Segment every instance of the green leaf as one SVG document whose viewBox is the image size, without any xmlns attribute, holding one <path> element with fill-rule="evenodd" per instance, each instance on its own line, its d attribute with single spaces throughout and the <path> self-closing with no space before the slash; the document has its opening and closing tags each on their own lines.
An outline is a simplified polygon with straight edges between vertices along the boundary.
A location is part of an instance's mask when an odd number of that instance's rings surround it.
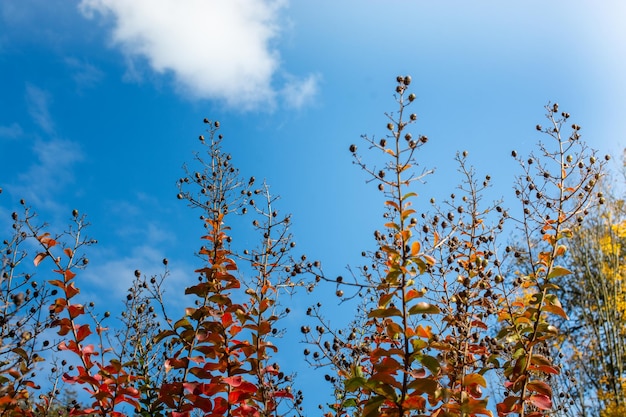
<svg viewBox="0 0 626 417">
<path fill-rule="evenodd" d="M 367 381 L 362 377 L 357 376 L 346 380 L 344 384 L 346 391 L 351 392 L 358 390 L 360 388 L 365 386 Z"/>
<path fill-rule="evenodd" d="M 190 323 L 187 319 L 188 318 L 184 317 L 176 322 L 174 325 L 174 329 L 179 329 L 177 328 L 183 327 L 189 329 L 193 328 L 192 327 Z"/>
<path fill-rule="evenodd" d="M 554 266 L 546 278 L 551 279 L 557 277 L 568 275 L 573 273 L 571 271 L 563 267 L 559 266 Z"/>
<path fill-rule="evenodd" d="M 375 397 L 371 397 L 367 402 L 363 410 L 362 417 L 379 417 L 379 408 L 383 403 L 387 399 L 383 396 L 377 396 Z"/>
<path fill-rule="evenodd" d="M 420 356 L 419 360 L 433 375 L 437 375 L 439 373 L 440 367 L 440 363 L 435 357 L 427 355 L 425 355 L 421 357 Z"/>
<path fill-rule="evenodd" d="M 350 398 L 343 401 L 342 406 L 344 408 L 349 408 L 356 407 L 357 405 L 356 399 L 354 398 Z"/>
<path fill-rule="evenodd" d="M 375 380 L 368 380 L 366 383 L 367 388 L 380 395 L 387 399 L 395 402 L 397 399 L 397 394 L 395 390 L 391 385 Z"/>
</svg>

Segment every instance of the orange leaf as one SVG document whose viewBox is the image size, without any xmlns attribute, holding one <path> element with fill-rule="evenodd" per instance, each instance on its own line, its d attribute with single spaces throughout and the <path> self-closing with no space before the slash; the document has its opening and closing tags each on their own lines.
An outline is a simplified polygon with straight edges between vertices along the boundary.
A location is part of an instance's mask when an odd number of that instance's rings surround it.
<svg viewBox="0 0 626 417">
<path fill-rule="evenodd" d="M 416 330 L 416 334 L 420 337 L 424 338 L 429 339 L 432 337 L 432 334 L 430 326 L 427 326 L 426 328 L 419 324 Z"/>
<path fill-rule="evenodd" d="M 485 378 L 481 375 L 476 373 L 472 373 L 474 374 L 465 375 L 463 379 L 463 385 L 465 386 L 469 386 L 473 384 L 477 384 L 483 387 L 487 386 Z"/>
<path fill-rule="evenodd" d="M 47 253 L 40 253 L 36 255 L 33 261 L 34 265 L 37 266 L 40 264 L 43 259 L 47 257 Z"/>
<path fill-rule="evenodd" d="M 414 256 L 418 254 L 420 250 L 421 247 L 419 242 L 413 242 L 413 245 L 411 245 L 411 256 Z"/>
<path fill-rule="evenodd" d="M 432 266 L 436 264 L 436 260 L 432 256 L 426 255 L 423 256 L 423 257 L 426 262 L 430 265 Z"/>
<path fill-rule="evenodd" d="M 71 319 L 73 319 L 78 316 L 84 314 L 84 309 L 83 305 L 77 304 L 73 304 L 68 307 L 68 311 Z"/>
<path fill-rule="evenodd" d="M 538 380 L 533 380 L 535 381 L 532 381 L 527 384 L 527 388 L 531 391 L 551 397 L 552 395 L 552 389 L 546 382 Z"/>
<path fill-rule="evenodd" d="M 73 297 L 81 291 L 77 288 L 76 287 L 73 282 L 66 286 L 65 287 L 66 298 L 69 299 Z"/>
<path fill-rule="evenodd" d="M 75 273 L 70 270 L 64 270 L 63 273 L 65 282 L 67 282 L 73 279 L 76 275 Z"/>
</svg>

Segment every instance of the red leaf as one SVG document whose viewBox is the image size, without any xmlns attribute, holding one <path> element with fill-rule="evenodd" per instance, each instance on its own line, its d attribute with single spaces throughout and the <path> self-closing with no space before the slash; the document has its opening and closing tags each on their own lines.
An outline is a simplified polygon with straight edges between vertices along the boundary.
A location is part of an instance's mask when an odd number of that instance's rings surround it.
<svg viewBox="0 0 626 417">
<path fill-rule="evenodd" d="M 254 393 L 258 391 L 258 389 L 256 385 L 252 383 L 245 381 L 244 380 L 238 388 L 237 386 L 237 390 L 241 392 L 250 393 Z"/>
<path fill-rule="evenodd" d="M 167 373 L 170 369 L 173 369 L 186 368 L 189 362 L 187 358 L 178 359 L 174 358 L 169 358 L 171 359 L 166 360 L 165 365 L 164 364 Z"/>
<path fill-rule="evenodd" d="M 76 337 L 76 341 L 80 343 L 82 341 L 88 336 L 91 334 L 91 331 L 88 324 L 83 324 L 85 325 L 82 325 L 78 328 Z"/>
<path fill-rule="evenodd" d="M 529 368 L 530 370 L 539 371 L 550 374 L 559 374 L 560 372 L 558 369 L 552 366 L 542 365 L 530 365 Z"/>
<path fill-rule="evenodd" d="M 232 387 L 236 387 L 240 386 L 243 380 L 241 376 L 231 376 L 233 377 L 229 377 L 223 378 L 224 383 L 225 382 Z"/>
<path fill-rule="evenodd" d="M 71 328 L 71 323 L 69 319 L 67 318 L 63 318 L 58 320 L 55 320 L 50 324 L 54 327 L 59 327 L 58 333 L 60 336 L 64 336 L 68 334 L 72 327 Z"/>
<path fill-rule="evenodd" d="M 291 393 L 285 390 L 282 390 L 274 392 L 274 397 L 281 398 L 287 398 L 292 399 L 295 397 Z"/>
<path fill-rule="evenodd" d="M 217 397 L 214 399 L 214 403 L 213 414 L 216 415 L 221 415 L 225 413 L 228 409 L 229 404 L 228 403 L 225 398 L 221 397 Z"/>
<path fill-rule="evenodd" d="M 531 404 L 539 409 L 544 410 L 550 410 L 552 407 L 552 402 L 550 397 L 546 395 L 540 394 L 534 394 L 530 396 L 528 400 Z"/>
<path fill-rule="evenodd" d="M 521 408 L 519 402 L 519 396 L 510 396 L 505 398 L 502 402 L 497 404 L 496 408 L 499 416 L 505 416 L 512 413 L 518 412 Z"/>
<path fill-rule="evenodd" d="M 84 314 L 84 309 L 83 305 L 77 304 L 73 304 L 68 307 L 68 311 L 71 319 L 73 319 L 80 315 Z"/>
<path fill-rule="evenodd" d="M 233 322 L 232 316 L 231 314 L 227 312 L 228 313 L 224 313 L 221 319 L 222 323 L 222 325 L 226 328 L 232 324 Z"/>
</svg>

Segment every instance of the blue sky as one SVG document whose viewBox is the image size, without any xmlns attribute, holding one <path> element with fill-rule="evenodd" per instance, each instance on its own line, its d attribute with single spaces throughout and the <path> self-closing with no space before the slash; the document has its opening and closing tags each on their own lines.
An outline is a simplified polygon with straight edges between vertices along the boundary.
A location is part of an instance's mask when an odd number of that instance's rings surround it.
<svg viewBox="0 0 626 417">
<path fill-rule="evenodd" d="M 299 249 L 322 262 L 329 274 L 342 274 L 347 263 L 358 263 L 361 250 L 372 247 L 371 231 L 380 224 L 380 197 L 352 162 L 347 148 L 363 134 L 382 136 L 387 122 L 383 112 L 394 110 L 393 91 L 397 74 L 412 74 L 419 133 L 431 138 L 423 150 L 424 167 L 437 169 L 420 192 L 424 195 L 446 196 L 457 184 L 455 151 L 467 150 L 479 173 L 490 173 L 494 179 L 493 198 L 510 197 L 515 166 L 509 151 L 529 152 L 539 138 L 533 127 L 543 121 L 545 103 L 558 102 L 582 128 L 583 139 L 601 152 L 618 156 L 626 145 L 626 49 L 626 8 L 621 1 L 475 1 L 427 1 L 151 0 L 90 0 L 55 2 L 44 0 L 3 0 L 0 4 L 0 149 L 1 225 L 8 226 L 9 214 L 23 197 L 52 225 L 61 230 L 74 207 L 89 215 L 92 236 L 101 243 L 90 252 L 91 262 L 82 291 L 107 304 L 122 298 L 135 269 L 158 274 L 162 257 L 169 257 L 175 283 L 192 276 L 201 230 L 197 216 L 177 200 L 175 182 L 182 174 L 181 166 L 200 148 L 196 137 L 204 131 L 203 117 L 221 121 L 225 147 L 244 177 L 264 178 L 281 198 L 280 210 L 293 213 L 293 231 Z"/>
</svg>

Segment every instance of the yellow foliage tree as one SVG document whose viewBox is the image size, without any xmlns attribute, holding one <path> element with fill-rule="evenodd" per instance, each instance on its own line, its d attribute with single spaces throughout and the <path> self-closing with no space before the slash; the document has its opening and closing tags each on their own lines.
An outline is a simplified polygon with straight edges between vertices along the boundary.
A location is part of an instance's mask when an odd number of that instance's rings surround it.
<svg viewBox="0 0 626 417">
<path fill-rule="evenodd" d="M 560 283 L 563 292 L 562 297 L 570 308 L 570 320 L 564 324 L 565 339 L 561 348 L 561 355 L 565 356 L 563 363 L 570 388 L 565 395 L 570 415 L 613 417 L 626 416 L 626 207 L 623 200 L 616 197 L 609 187 L 605 186 L 605 191 L 600 200 L 604 203 L 596 208 L 579 226 L 579 233 L 575 233 L 570 245 L 570 258 L 573 275 L 563 278 Z"/>
</svg>

